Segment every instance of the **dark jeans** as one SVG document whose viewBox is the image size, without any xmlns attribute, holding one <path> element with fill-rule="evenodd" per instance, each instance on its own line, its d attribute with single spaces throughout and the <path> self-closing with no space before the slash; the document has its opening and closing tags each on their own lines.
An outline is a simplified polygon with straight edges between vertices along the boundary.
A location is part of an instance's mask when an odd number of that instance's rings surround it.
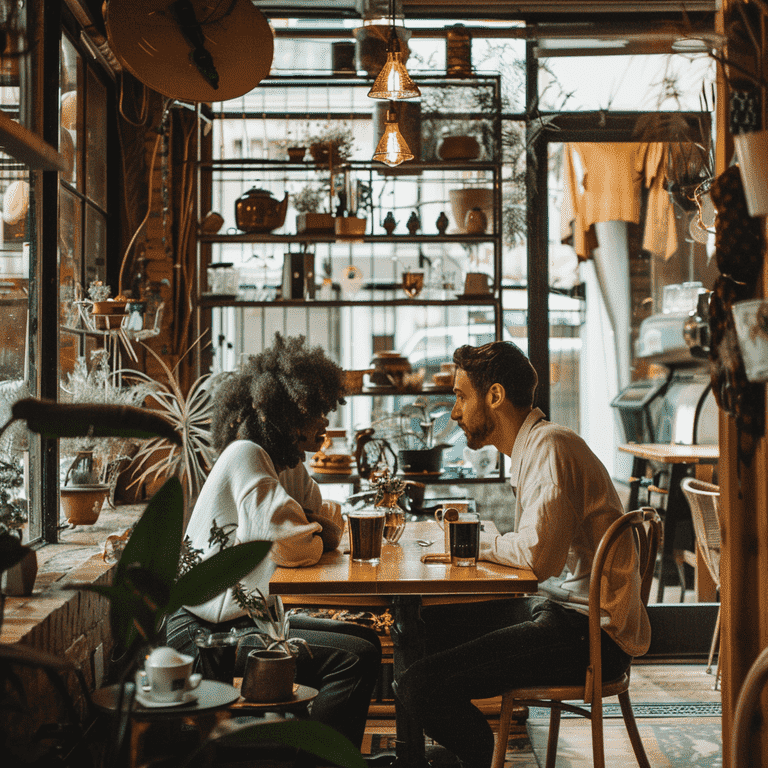
<svg viewBox="0 0 768 768">
<path fill-rule="evenodd" d="M 359 748 L 362 742 L 372 691 L 379 677 L 381 646 L 378 635 L 369 628 L 346 622 L 297 615 L 291 616 L 289 637 L 304 638 L 312 649 L 312 656 L 301 653 L 297 661 L 296 682 L 316 689 L 320 692 L 310 705 L 310 718 L 329 725 L 345 736 Z M 198 651 L 193 638 L 200 629 L 216 632 L 227 632 L 233 627 L 249 627 L 254 625 L 248 617 L 215 624 L 201 620 L 186 610 L 182 609 L 168 618 L 167 632 L 167 644 L 198 659 Z"/>
<path fill-rule="evenodd" d="M 588 621 L 586 616 L 544 598 L 534 597 L 472 603 L 423 607 L 422 612 L 425 628 L 425 657 L 414 663 L 401 675 L 396 692 L 398 702 L 420 721 L 426 734 L 455 754 L 466 768 L 490 768 L 493 749 L 493 734 L 485 717 L 470 700 L 497 696 L 510 688 L 535 684 L 583 684 L 589 660 Z M 602 633 L 603 679 L 615 678 L 628 668 L 631 660 L 606 633 Z"/>
</svg>

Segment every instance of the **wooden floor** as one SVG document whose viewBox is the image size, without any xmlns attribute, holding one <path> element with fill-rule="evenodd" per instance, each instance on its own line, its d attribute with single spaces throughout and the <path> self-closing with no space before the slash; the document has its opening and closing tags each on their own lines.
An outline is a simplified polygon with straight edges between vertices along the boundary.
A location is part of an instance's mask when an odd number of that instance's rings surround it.
<svg viewBox="0 0 768 768">
<path fill-rule="evenodd" d="M 714 690 L 715 675 L 705 673 L 706 665 L 699 663 L 646 663 L 639 659 L 633 664 L 630 694 L 636 712 L 638 724 L 652 768 L 688 768 L 692 765 L 713 768 L 723 765 L 720 757 L 721 741 L 718 709 L 721 699 L 719 690 Z M 532 710 L 528 722 L 512 736 L 506 762 L 507 768 L 538 768 L 544 765 L 548 725 L 545 710 Z M 583 719 L 563 717 L 556 768 L 591 768 L 592 762 L 589 722 Z M 620 717 L 607 717 L 604 721 L 606 764 L 610 766 L 632 766 L 637 764 Z M 363 752 L 374 752 L 394 747 L 394 722 L 385 712 L 385 707 L 378 707 L 369 720 Z M 662 737 L 664 733 L 688 735 L 688 744 L 669 749 Z M 489 709 L 489 720 L 494 729 L 497 721 Z M 648 714 L 660 712 L 660 717 Z"/>
</svg>

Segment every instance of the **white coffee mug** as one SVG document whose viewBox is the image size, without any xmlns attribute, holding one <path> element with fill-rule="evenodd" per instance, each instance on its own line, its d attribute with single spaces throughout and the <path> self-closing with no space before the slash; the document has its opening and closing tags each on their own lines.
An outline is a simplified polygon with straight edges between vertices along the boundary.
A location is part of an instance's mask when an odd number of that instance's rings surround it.
<svg viewBox="0 0 768 768">
<path fill-rule="evenodd" d="M 174 649 L 166 646 L 162 646 L 155 649 L 146 657 L 144 669 L 136 672 L 136 685 L 140 694 L 156 702 L 164 702 L 171 703 L 181 701 L 186 693 L 198 687 L 203 676 L 197 673 L 192 675 L 193 657 L 180 653 Z"/>
</svg>

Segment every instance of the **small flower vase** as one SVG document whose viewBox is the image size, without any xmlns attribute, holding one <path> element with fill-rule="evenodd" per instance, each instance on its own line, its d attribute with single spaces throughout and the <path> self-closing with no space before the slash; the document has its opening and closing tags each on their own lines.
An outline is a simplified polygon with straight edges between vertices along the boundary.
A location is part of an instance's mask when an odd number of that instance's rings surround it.
<svg viewBox="0 0 768 768">
<path fill-rule="evenodd" d="M 375 506 L 385 508 L 385 523 L 383 536 L 386 543 L 393 544 L 398 542 L 404 532 L 406 520 L 404 510 L 399 506 L 398 501 L 400 493 L 391 493 L 385 492 L 381 500 L 376 502 Z"/>
</svg>

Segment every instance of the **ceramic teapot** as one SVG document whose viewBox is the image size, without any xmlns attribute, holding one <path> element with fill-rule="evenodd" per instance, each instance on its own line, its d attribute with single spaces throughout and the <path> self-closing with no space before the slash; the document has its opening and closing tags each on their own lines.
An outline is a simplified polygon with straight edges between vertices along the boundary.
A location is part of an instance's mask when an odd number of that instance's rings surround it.
<svg viewBox="0 0 768 768">
<path fill-rule="evenodd" d="M 268 233 L 283 225 L 285 220 L 288 202 L 288 193 L 281 202 L 274 198 L 269 191 L 254 187 L 242 195 L 236 200 L 235 207 L 236 222 L 239 229 L 248 233 Z"/>
</svg>

